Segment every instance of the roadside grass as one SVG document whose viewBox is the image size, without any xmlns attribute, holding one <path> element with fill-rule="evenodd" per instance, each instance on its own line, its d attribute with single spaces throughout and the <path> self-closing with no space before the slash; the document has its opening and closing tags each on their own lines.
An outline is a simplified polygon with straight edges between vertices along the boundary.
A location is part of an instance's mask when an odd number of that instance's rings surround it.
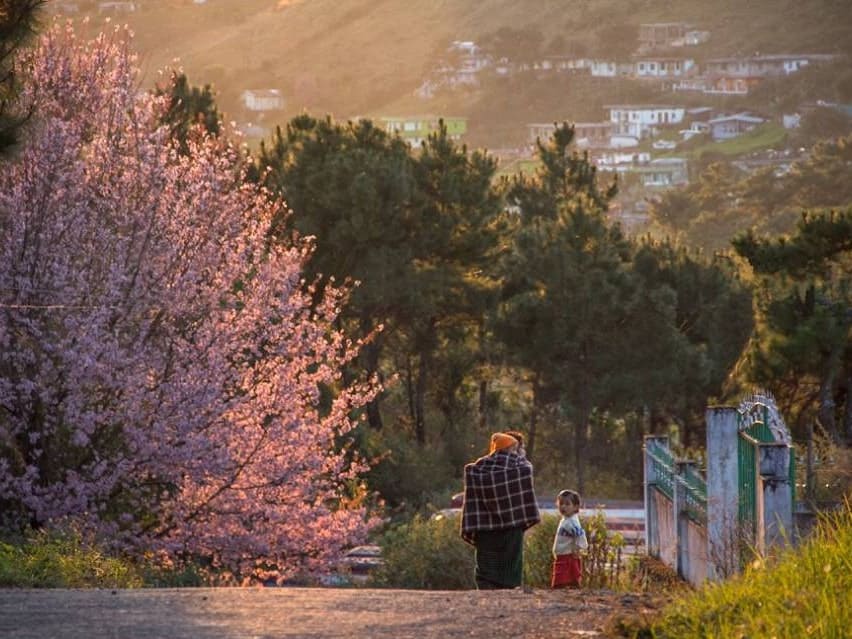
<svg viewBox="0 0 852 639">
<path fill-rule="evenodd" d="M 0 540 L 0 588 L 130 588 L 153 587 L 186 587 L 208 585 L 208 579 L 199 567 L 194 565 L 183 567 L 163 567 L 151 562 L 137 562 L 111 554 L 94 544 L 88 542 L 76 531 L 40 531 L 23 538 Z"/>
<path fill-rule="evenodd" d="M 852 623 L 852 502 L 847 501 L 843 509 L 822 518 L 814 535 L 800 548 L 783 552 L 777 558 L 766 560 L 756 559 L 741 576 L 722 583 L 708 585 L 677 600 L 664 610 L 660 618 L 631 628 L 624 627 L 617 629 L 623 636 L 661 639 L 734 638 L 790 638 L 811 637 L 834 638 L 848 637 Z"/>
<path fill-rule="evenodd" d="M 83 588 L 92 587 L 115 588 L 131 588 L 144 586 L 142 575 L 136 567 L 126 561 L 107 555 L 99 549 L 84 543 L 78 535 L 37 533 L 18 544 L 0 542 L 0 587 L 45 588 Z"/>
</svg>

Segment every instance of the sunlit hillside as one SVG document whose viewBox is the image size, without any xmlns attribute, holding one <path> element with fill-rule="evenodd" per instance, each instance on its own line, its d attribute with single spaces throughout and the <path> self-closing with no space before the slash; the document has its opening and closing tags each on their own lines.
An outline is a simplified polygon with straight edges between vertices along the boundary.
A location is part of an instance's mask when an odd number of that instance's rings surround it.
<svg viewBox="0 0 852 639">
<path fill-rule="evenodd" d="M 832 53 L 848 49 L 852 40 L 852 4 L 845 0 L 719 0 L 709 3 L 696 0 L 528 0 L 427 0 L 208 0 L 200 5 L 191 0 L 147 0 L 137 12 L 111 16 L 111 21 L 129 22 L 135 30 L 148 85 L 156 80 L 155 71 L 178 59 L 194 84 L 213 83 L 226 112 L 237 111 L 239 92 L 249 88 L 275 88 L 282 92 L 286 101 L 280 120 L 306 109 L 318 113 L 330 112 L 338 118 L 392 111 L 436 111 L 464 115 L 483 110 L 477 94 L 460 95 L 438 101 L 421 101 L 412 94 L 452 40 L 479 40 L 503 27 L 526 28 L 542 33 L 542 48 L 556 54 L 560 48 L 602 56 L 631 47 L 618 36 L 644 22 L 686 21 L 712 34 L 709 41 L 689 52 L 707 56 L 761 53 Z M 89 2 L 93 29 L 102 25 L 105 14 L 98 11 L 98 2 Z M 519 99 L 496 92 L 489 100 Z M 548 105 L 557 98 L 545 96 Z"/>
</svg>

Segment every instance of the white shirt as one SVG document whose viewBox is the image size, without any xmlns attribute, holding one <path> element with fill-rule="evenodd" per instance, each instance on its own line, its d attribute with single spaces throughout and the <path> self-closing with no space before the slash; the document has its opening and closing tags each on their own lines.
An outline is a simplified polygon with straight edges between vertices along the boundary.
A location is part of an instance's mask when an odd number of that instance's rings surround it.
<svg viewBox="0 0 852 639">
<path fill-rule="evenodd" d="M 562 517 L 558 526 L 553 545 L 553 552 L 554 556 L 569 554 L 575 554 L 584 549 L 588 548 L 588 542 L 577 513 L 569 517 Z"/>
</svg>

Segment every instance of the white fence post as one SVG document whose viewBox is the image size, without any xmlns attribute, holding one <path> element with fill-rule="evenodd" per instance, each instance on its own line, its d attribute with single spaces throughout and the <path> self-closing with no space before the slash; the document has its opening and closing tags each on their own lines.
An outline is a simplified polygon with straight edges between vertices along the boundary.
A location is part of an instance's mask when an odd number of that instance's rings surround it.
<svg viewBox="0 0 852 639">
<path fill-rule="evenodd" d="M 757 522 L 760 526 L 759 545 L 762 553 L 774 546 L 782 546 L 792 542 L 793 526 L 793 513 L 789 470 L 792 462 L 792 448 L 786 443 L 759 443 L 759 466 L 758 495 L 762 502 L 762 518 Z"/>
<path fill-rule="evenodd" d="M 731 574 L 730 560 L 739 551 L 735 546 L 737 540 L 734 532 L 738 524 L 738 411 L 736 407 L 726 406 L 709 407 L 705 413 L 707 437 L 707 502 L 708 578 L 712 580 L 719 580 Z"/>
</svg>

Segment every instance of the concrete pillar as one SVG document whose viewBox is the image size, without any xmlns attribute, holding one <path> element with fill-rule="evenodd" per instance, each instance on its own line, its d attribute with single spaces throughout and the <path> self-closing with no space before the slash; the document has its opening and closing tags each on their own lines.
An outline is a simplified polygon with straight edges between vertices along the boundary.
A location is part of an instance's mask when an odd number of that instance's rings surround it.
<svg viewBox="0 0 852 639">
<path fill-rule="evenodd" d="M 688 528 L 689 524 L 686 501 L 687 485 L 685 479 L 689 471 L 697 472 L 697 462 L 688 460 L 679 460 L 676 464 L 676 475 L 673 500 L 674 518 L 677 539 L 676 560 L 676 570 L 682 578 L 689 579 L 690 572 L 690 553 Z"/>
<path fill-rule="evenodd" d="M 792 542 L 793 528 L 793 511 L 792 488 L 790 483 L 789 466 L 792 461 L 792 448 L 785 443 L 773 443 L 759 443 L 759 471 L 758 492 L 762 503 L 758 513 L 758 524 L 760 528 L 758 539 L 758 547 L 762 553 L 773 547 L 786 545 Z"/>
<path fill-rule="evenodd" d="M 707 437 L 707 494 L 708 578 L 712 580 L 721 580 L 735 571 L 734 560 L 738 551 L 736 547 L 738 536 L 738 415 L 737 408 L 729 406 L 708 407 L 705 414 Z"/>
<path fill-rule="evenodd" d="M 645 525 L 644 530 L 646 551 L 650 556 L 659 557 L 660 553 L 659 526 L 652 492 L 657 479 L 652 460 L 647 453 L 649 445 L 658 445 L 668 449 L 668 437 L 663 436 L 645 435 L 643 445 L 644 467 L 644 487 Z"/>
</svg>

